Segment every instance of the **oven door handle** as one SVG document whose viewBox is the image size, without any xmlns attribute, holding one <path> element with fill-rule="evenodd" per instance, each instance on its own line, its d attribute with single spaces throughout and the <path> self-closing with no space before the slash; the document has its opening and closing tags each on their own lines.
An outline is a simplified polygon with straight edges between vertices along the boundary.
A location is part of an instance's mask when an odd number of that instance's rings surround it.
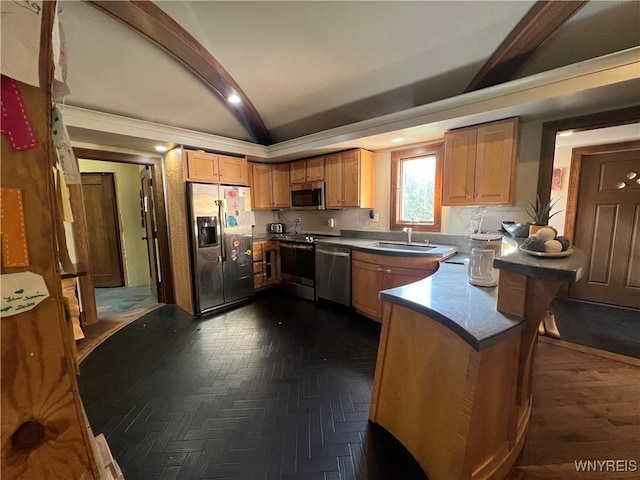
<svg viewBox="0 0 640 480">
<path fill-rule="evenodd" d="M 303 250 L 311 251 L 315 248 L 311 245 L 303 245 L 293 244 L 281 243 L 280 246 L 282 248 L 300 249 Z"/>
</svg>

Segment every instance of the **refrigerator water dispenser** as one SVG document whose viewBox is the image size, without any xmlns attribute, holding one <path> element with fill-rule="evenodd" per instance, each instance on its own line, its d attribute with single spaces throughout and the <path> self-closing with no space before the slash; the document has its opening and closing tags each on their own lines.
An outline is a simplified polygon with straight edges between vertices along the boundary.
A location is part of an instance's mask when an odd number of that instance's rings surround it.
<svg viewBox="0 0 640 480">
<path fill-rule="evenodd" d="M 196 219 L 197 223 L 198 239 L 198 247 L 201 248 L 216 246 L 218 245 L 217 232 L 217 217 L 213 216 L 205 216 L 207 217 L 198 216 Z"/>
</svg>

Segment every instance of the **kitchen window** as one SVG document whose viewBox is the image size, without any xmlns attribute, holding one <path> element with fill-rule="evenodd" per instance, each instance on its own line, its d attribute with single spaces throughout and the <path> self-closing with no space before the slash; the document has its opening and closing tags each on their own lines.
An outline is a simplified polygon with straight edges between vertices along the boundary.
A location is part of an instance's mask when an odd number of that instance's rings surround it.
<svg viewBox="0 0 640 480">
<path fill-rule="evenodd" d="M 405 227 L 410 227 L 416 231 L 440 231 L 441 225 L 441 206 L 442 166 L 444 150 L 444 143 L 439 143 L 391 152 L 391 210 L 390 214 L 391 229 L 401 229 Z"/>
</svg>

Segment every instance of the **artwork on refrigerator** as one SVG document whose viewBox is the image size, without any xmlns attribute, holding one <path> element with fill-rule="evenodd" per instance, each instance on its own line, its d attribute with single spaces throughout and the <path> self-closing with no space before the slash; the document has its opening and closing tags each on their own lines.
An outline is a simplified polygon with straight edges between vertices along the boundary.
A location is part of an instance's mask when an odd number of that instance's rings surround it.
<svg viewBox="0 0 640 480">
<path fill-rule="evenodd" d="M 211 184 L 189 183 L 187 188 L 190 218 L 191 247 L 194 282 L 195 311 L 200 314 L 246 300 L 253 295 L 253 281 L 252 228 L 255 223 L 253 212 L 246 209 L 250 204 L 250 189 L 246 187 L 233 187 Z"/>
</svg>

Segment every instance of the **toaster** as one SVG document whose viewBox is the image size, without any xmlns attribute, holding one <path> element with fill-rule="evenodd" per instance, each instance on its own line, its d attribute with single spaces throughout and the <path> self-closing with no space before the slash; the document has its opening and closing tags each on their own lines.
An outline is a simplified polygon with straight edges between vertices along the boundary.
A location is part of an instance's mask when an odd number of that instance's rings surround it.
<svg viewBox="0 0 640 480">
<path fill-rule="evenodd" d="M 281 234 L 285 232 L 285 230 L 284 223 L 270 223 L 268 226 L 269 232 L 273 234 Z"/>
</svg>

